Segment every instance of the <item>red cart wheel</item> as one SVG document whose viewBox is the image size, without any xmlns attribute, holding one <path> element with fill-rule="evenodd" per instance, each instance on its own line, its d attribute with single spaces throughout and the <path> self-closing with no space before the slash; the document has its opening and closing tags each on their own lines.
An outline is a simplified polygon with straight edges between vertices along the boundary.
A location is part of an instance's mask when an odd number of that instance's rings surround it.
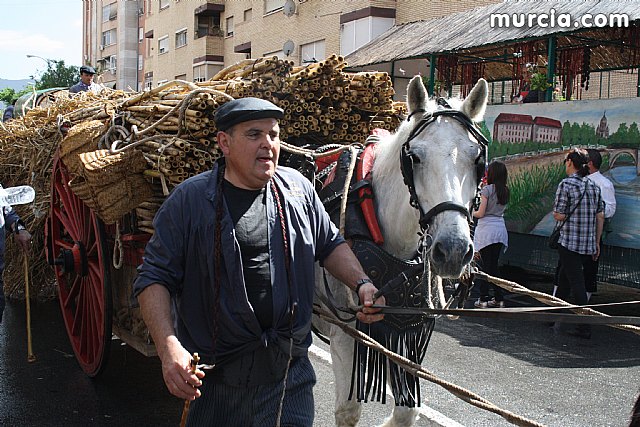
<svg viewBox="0 0 640 427">
<path fill-rule="evenodd" d="M 87 375 L 93 377 L 99 374 L 105 366 L 109 355 L 112 332 L 112 306 L 111 291 L 105 234 L 103 224 L 91 209 L 84 204 L 71 190 L 69 186 L 70 176 L 64 164 L 56 154 L 53 166 L 50 216 L 48 233 L 51 251 L 50 258 L 53 262 L 59 290 L 59 300 L 66 328 L 73 350 L 80 365 Z"/>
</svg>

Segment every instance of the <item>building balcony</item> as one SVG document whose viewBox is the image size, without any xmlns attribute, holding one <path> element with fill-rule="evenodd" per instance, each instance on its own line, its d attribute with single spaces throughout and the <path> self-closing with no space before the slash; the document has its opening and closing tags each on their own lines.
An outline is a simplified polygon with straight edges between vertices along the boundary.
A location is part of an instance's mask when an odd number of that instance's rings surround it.
<svg viewBox="0 0 640 427">
<path fill-rule="evenodd" d="M 205 55 L 209 56 L 213 55 L 222 57 L 224 54 L 224 39 L 222 36 L 212 35 L 205 35 L 205 36 L 197 38 L 193 41 L 193 56 L 197 57 Z"/>
</svg>

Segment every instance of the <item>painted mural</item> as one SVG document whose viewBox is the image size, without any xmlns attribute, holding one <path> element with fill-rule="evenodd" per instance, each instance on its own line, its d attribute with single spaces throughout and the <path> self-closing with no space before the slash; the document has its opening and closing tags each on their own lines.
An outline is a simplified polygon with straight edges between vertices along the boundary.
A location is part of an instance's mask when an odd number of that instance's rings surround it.
<svg viewBox="0 0 640 427">
<path fill-rule="evenodd" d="M 627 248 L 640 249 L 640 168 L 638 164 L 638 153 L 640 146 L 640 132 L 638 126 L 640 119 L 640 98 L 617 99 L 489 106 L 482 125 L 483 131 L 490 139 L 489 158 L 503 161 L 508 166 L 511 199 L 504 217 L 510 231 L 548 236 L 555 223 L 551 215 L 551 210 L 557 185 L 566 176 L 563 161 L 570 147 L 599 148 L 603 157 L 601 172 L 614 183 L 617 206 L 604 240 L 605 244 Z"/>
</svg>

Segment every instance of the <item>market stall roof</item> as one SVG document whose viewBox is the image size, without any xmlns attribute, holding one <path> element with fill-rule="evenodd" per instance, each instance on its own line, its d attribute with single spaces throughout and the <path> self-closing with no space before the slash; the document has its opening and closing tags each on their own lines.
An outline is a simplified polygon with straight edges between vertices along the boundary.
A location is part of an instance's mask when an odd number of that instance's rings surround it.
<svg viewBox="0 0 640 427">
<path fill-rule="evenodd" d="M 640 44 L 638 26 L 640 18 L 640 1 L 552 1 L 521 1 L 505 2 L 465 11 L 440 18 L 395 25 L 377 38 L 345 57 L 349 68 L 363 67 L 405 59 L 428 58 L 430 54 L 452 54 L 467 62 L 494 62 L 499 65 L 487 68 L 487 79 L 496 80 L 509 77 L 511 70 L 507 60 L 518 53 L 518 43 L 539 41 L 535 48 L 540 55 L 547 56 L 546 40 L 552 35 L 556 35 L 558 49 L 580 46 L 592 48 L 591 71 L 638 66 L 640 62 Z M 586 27 L 580 19 L 586 17 L 587 25 L 613 19 L 622 16 L 628 17 L 629 28 L 604 28 Z M 530 18 L 534 20 L 531 25 L 513 25 Z M 548 18 L 541 21 L 545 26 L 540 25 L 537 20 L 540 14 L 547 14 Z M 510 25 L 498 26 L 499 18 L 504 24 L 508 18 Z"/>
</svg>

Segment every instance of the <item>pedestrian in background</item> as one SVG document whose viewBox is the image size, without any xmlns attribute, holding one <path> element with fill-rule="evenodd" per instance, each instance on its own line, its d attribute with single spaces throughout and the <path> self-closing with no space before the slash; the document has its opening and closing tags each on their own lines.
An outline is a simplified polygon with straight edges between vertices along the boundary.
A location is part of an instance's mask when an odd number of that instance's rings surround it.
<svg viewBox="0 0 640 427">
<path fill-rule="evenodd" d="M 25 225 L 14 210 L 10 206 L 0 208 L 2 211 L 2 218 L 0 218 L 0 239 L 0 324 L 2 321 L 3 312 L 5 307 L 4 284 L 2 277 L 5 264 L 4 253 L 5 255 L 5 237 L 7 233 L 13 234 L 15 240 L 25 252 L 29 249 L 31 239 L 31 235 L 26 229 Z"/>
<path fill-rule="evenodd" d="M 568 177 L 562 180 L 558 187 L 553 207 L 553 216 L 556 221 L 563 222 L 560 232 L 559 245 L 558 249 L 560 266 L 556 296 L 564 300 L 572 293 L 576 304 L 581 305 L 587 304 L 587 296 L 584 277 L 584 266 L 587 258 L 598 259 L 600 252 L 600 242 L 604 221 L 604 204 L 598 186 L 586 178 L 589 173 L 588 164 L 590 160 L 587 151 L 580 149 L 573 149 L 564 160 L 565 170 Z M 591 337 L 591 330 L 590 325 L 582 324 L 568 334 L 587 339 Z M 557 322 L 554 327 L 556 331 L 560 328 Z"/>
<path fill-rule="evenodd" d="M 134 290 L 161 360 L 164 379 L 169 391 L 179 398 L 193 400 L 187 422 L 191 426 L 274 426 L 281 407 L 282 425 L 309 426 L 313 425 L 314 409 L 312 389 L 316 379 L 307 351 L 311 341 L 311 320 L 315 278 L 314 265 L 317 260 L 334 276 L 354 290 L 365 307 L 357 314 L 358 320 L 369 323 L 383 319 L 378 309 L 370 308 L 377 290 L 330 219 L 310 182 L 294 169 L 278 166 L 280 147 L 278 119 L 283 118 L 283 110 L 268 101 L 255 98 L 241 98 L 224 104 L 216 110 L 217 142 L 224 155 L 211 170 L 189 179 L 174 189 L 155 216 L 154 223 L 155 233 L 147 245 Z M 203 370 L 191 374 L 190 365 L 193 352 L 198 352 L 202 362 L 214 366 L 205 379 Z M 384 305 L 383 296 L 375 301 Z"/>
<path fill-rule="evenodd" d="M 588 149 L 589 163 L 588 162 L 589 172 L 587 178 L 597 185 L 600 190 L 602 199 L 604 203 L 604 221 L 602 237 L 604 238 L 607 232 L 610 231 L 610 222 L 616 210 L 615 190 L 611 181 L 601 174 L 599 170 L 602 163 L 602 158 L 600 152 L 595 149 Z M 597 291 L 598 274 L 599 262 L 600 258 L 587 257 L 584 266 L 585 282 L 585 286 L 587 293 L 587 301 L 589 301 L 592 294 Z M 600 239 L 600 244 L 602 248 L 602 242 Z"/>
<path fill-rule="evenodd" d="M 95 73 L 95 69 L 90 66 L 84 65 L 80 67 L 80 81 L 76 84 L 70 87 L 69 90 L 70 93 L 77 93 L 85 91 L 91 91 L 95 93 L 99 92 L 101 88 L 98 84 L 94 83 L 93 80 Z"/>
<path fill-rule="evenodd" d="M 509 199 L 509 189 L 507 185 L 508 173 L 504 162 L 494 161 L 488 166 L 487 175 L 487 184 L 482 188 L 480 205 L 473 215 L 478 221 L 474 235 L 474 249 L 479 255 L 482 271 L 489 275 L 497 277 L 499 273 L 498 264 L 500 254 L 508 247 L 508 235 L 504 219 L 504 212 Z M 504 294 L 502 288 L 492 284 L 494 298 L 489 297 L 489 283 L 485 280 L 479 279 L 475 282 L 479 285 L 480 297 L 474 304 L 476 308 L 499 307 L 504 307 Z"/>
<path fill-rule="evenodd" d="M 16 100 L 14 99 L 8 107 L 4 110 L 3 117 L 3 122 L 6 122 L 10 120 L 14 117 Z"/>
<path fill-rule="evenodd" d="M 602 158 L 600 152 L 595 149 L 586 149 L 589 159 L 589 174 L 587 178 L 597 185 L 600 190 L 604 205 L 604 221 L 602 239 L 610 229 L 610 222 L 616 210 L 615 190 L 611 181 L 599 172 L 602 162 Z M 593 293 L 597 292 L 598 273 L 600 256 L 594 260 L 591 256 L 585 259 L 584 271 L 585 281 L 585 288 L 587 292 L 587 301 L 589 301 Z M 554 279 L 554 286 L 553 295 L 556 295 L 558 284 L 558 277 L 560 266 L 560 262 L 558 262 Z M 601 246 L 602 248 L 602 241 L 600 241 Z"/>
</svg>

